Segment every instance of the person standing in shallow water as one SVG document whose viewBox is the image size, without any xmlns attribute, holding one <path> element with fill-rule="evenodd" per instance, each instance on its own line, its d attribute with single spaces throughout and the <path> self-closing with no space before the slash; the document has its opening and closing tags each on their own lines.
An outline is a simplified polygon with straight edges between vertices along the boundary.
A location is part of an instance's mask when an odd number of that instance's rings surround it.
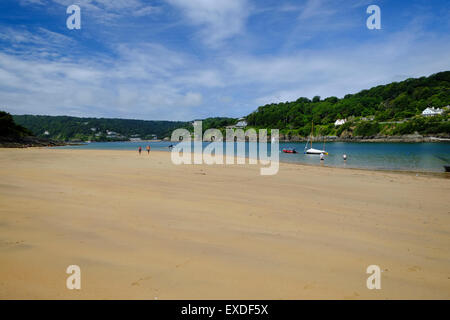
<svg viewBox="0 0 450 320">
<path fill-rule="evenodd" d="M 149 155 L 151 148 L 148 144 L 146 148 L 146 149 Z"/>
<path fill-rule="evenodd" d="M 140 145 L 138 149 L 139 154 L 141 154 L 142 149 Z"/>
</svg>

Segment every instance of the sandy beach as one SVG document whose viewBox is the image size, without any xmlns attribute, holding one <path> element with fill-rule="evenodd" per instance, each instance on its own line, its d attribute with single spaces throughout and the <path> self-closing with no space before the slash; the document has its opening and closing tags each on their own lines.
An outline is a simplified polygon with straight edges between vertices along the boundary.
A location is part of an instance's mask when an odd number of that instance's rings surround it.
<svg viewBox="0 0 450 320">
<path fill-rule="evenodd" d="M 150 156 L 132 151 L 106 151 L 31 148 L 27 149 L 0 149 L 0 299 L 327 299 L 450 299 L 450 179 L 440 176 L 281 164 L 279 174 L 272 176 L 260 176 L 258 165 L 223 166 L 193 165 L 173 166 L 168 152 L 151 152 Z M 383 270 L 380 291 L 366 288 L 366 267 L 375 264 Z M 82 276 L 82 290 L 68 290 L 66 286 L 68 265 L 80 265 Z"/>
</svg>

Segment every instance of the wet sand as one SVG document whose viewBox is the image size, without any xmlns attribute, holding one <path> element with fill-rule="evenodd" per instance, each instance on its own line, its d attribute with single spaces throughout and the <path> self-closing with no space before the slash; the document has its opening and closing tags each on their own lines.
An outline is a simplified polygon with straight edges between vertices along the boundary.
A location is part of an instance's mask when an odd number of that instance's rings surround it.
<svg viewBox="0 0 450 320">
<path fill-rule="evenodd" d="M 27 149 L 0 149 L 0 299 L 251 299 L 450 299 L 450 179 L 434 176 L 283 164 L 276 176 L 261 176 L 258 165 L 221 166 L 195 165 L 173 166 L 168 152 L 151 152 L 150 157 L 144 151 L 140 157 L 135 151 L 105 151 L 31 148 Z M 82 290 L 66 289 L 66 267 L 79 264 L 82 275 Z M 368 290 L 366 268 L 374 263 L 382 268 L 381 290 Z"/>
</svg>

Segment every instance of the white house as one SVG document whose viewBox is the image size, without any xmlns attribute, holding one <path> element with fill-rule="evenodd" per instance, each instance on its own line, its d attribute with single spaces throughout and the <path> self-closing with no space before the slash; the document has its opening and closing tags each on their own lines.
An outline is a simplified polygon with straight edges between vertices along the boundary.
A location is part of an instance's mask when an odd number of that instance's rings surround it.
<svg viewBox="0 0 450 320">
<path fill-rule="evenodd" d="M 429 107 L 422 111 L 422 116 L 429 116 L 442 115 L 444 111 L 443 109 L 435 108 L 433 107 Z"/>
<path fill-rule="evenodd" d="M 247 125 L 247 123 L 245 119 L 244 118 L 240 118 L 239 120 L 238 118 L 238 122 L 235 125 L 235 127 L 240 128 L 246 127 Z"/>
<path fill-rule="evenodd" d="M 345 119 L 340 119 L 336 120 L 334 124 L 335 126 L 339 126 L 344 124 L 348 121 Z"/>
</svg>

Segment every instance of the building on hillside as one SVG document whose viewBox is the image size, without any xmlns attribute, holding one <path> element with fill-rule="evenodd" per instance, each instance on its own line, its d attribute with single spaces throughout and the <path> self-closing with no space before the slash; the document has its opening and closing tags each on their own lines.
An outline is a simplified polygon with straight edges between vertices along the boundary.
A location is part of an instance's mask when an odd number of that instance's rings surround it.
<svg viewBox="0 0 450 320">
<path fill-rule="evenodd" d="M 334 124 L 336 127 L 342 125 L 346 123 L 348 121 L 345 119 L 340 119 L 336 120 Z"/>
<path fill-rule="evenodd" d="M 239 129 L 247 127 L 248 124 L 245 118 L 239 118 L 237 123 L 234 125 L 227 126 L 224 128 L 229 129 Z"/>
<path fill-rule="evenodd" d="M 122 134 L 112 131 L 106 130 L 107 137 L 110 138 L 117 139 L 121 139 L 125 138 Z"/>
<path fill-rule="evenodd" d="M 422 113 L 422 116 L 431 116 L 442 115 L 444 111 L 443 109 L 431 107 L 427 107 Z"/>
<path fill-rule="evenodd" d="M 361 121 L 373 121 L 375 118 L 375 116 L 369 116 L 365 117 L 361 117 Z"/>
<path fill-rule="evenodd" d="M 236 129 L 237 128 L 243 128 L 247 126 L 248 125 L 245 119 L 246 118 L 241 118 L 237 120 L 239 121 L 235 124 Z"/>
</svg>

